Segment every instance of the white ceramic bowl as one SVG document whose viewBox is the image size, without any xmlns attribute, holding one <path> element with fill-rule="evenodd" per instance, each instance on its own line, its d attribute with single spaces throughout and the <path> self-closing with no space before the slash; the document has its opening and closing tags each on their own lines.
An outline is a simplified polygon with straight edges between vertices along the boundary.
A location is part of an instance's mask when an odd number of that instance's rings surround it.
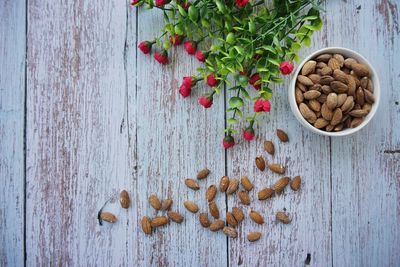
<svg viewBox="0 0 400 267">
<path fill-rule="evenodd" d="M 302 61 L 294 73 L 292 81 L 290 85 L 288 94 L 289 98 L 289 102 L 293 113 L 299 122 L 308 129 L 315 133 L 326 136 L 344 136 L 352 134 L 362 129 L 366 125 L 367 125 L 377 111 L 380 99 L 380 88 L 378 76 L 375 70 L 371 64 L 362 56 L 356 52 L 352 50 L 346 48 L 336 47 L 328 47 L 314 52 Z M 325 54 L 326 53 L 339 53 L 346 57 L 350 57 L 355 59 L 359 62 L 368 65 L 371 71 L 371 79 L 373 83 L 374 91 L 375 102 L 372 106 L 371 110 L 364 120 L 358 127 L 352 128 L 348 128 L 338 132 L 327 132 L 316 128 L 304 119 L 300 112 L 296 102 L 295 95 L 295 86 L 297 77 L 304 64 L 308 61 L 312 59 L 321 54 Z"/>
</svg>

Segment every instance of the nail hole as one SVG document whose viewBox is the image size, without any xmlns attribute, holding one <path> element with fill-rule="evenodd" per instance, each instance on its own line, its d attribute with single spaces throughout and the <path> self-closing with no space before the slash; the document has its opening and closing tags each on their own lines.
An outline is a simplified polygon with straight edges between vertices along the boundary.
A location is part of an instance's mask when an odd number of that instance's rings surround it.
<svg viewBox="0 0 400 267">
<path fill-rule="evenodd" d="M 399 105 L 399 102 L 397 101 L 394 102 L 396 103 L 394 104 Z"/>
<path fill-rule="evenodd" d="M 238 265 L 242 265 L 243 264 L 243 260 L 242 260 L 241 256 L 239 256 L 238 263 Z"/>
<path fill-rule="evenodd" d="M 311 261 L 311 254 L 309 253 L 308 252 L 305 260 L 305 265 L 309 265 Z"/>
</svg>

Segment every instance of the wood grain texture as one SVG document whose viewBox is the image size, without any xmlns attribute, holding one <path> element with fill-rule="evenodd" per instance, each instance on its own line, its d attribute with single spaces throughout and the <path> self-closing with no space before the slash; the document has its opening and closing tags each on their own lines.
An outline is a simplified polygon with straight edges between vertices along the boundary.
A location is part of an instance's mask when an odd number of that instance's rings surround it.
<svg viewBox="0 0 400 267">
<path fill-rule="evenodd" d="M 309 253 L 311 266 L 330 266 L 332 261 L 331 249 L 331 206 L 330 157 L 330 145 L 329 138 L 316 135 L 304 129 L 292 114 L 288 102 L 287 87 L 289 83 L 290 76 L 284 84 L 273 88 L 274 93 L 271 112 L 262 117 L 259 125 L 255 128 L 256 134 L 256 139 L 250 142 L 243 139 L 241 131 L 237 136 L 239 145 L 228 151 L 227 164 L 228 176 L 233 177 L 240 177 L 247 174 L 254 183 L 256 187 L 249 193 L 253 201 L 250 206 L 244 206 L 238 203 L 237 197 L 228 197 L 228 210 L 237 205 L 246 211 L 246 220 L 238 227 L 240 234 L 237 240 L 229 239 L 230 259 L 230 266 L 303 266 Z M 256 194 L 265 187 L 272 187 L 277 180 L 285 175 L 292 178 L 299 174 L 302 178 L 302 188 L 296 192 L 292 191 L 288 185 L 283 193 L 270 199 L 259 201 Z M 275 174 L 267 168 L 263 173 L 255 167 L 255 159 L 257 155 L 262 155 L 268 163 L 278 163 L 286 166 L 287 170 L 284 175 Z M 305 56 L 320 46 L 324 42 L 325 32 L 317 32 L 313 38 L 313 47 L 301 50 L 301 55 Z M 258 225 L 249 219 L 248 215 L 251 209 L 259 212 L 264 216 L 265 224 Z M 286 211 L 293 221 L 287 225 L 275 221 L 276 211 Z M 259 231 L 264 233 L 259 241 L 251 243 L 247 240 L 247 234 L 252 231 Z M 271 156 L 264 150 L 263 141 L 272 140 L 275 145 L 275 155 Z M 283 143 L 279 140 L 276 134 L 277 127 L 283 130 L 289 135 L 289 142 Z M 244 124 L 242 128 L 248 127 Z"/>
<path fill-rule="evenodd" d="M 24 262 L 24 109 L 25 85 L 25 1 L 1 1 L 0 4 L 0 80 L 0 179 L 1 183 L 0 190 L 0 266 L 22 266 Z"/>
<path fill-rule="evenodd" d="M 107 205 L 106 210 L 114 211 L 119 220 L 116 224 L 100 227 L 97 222 L 97 212 L 106 199 L 111 196 L 116 197 L 121 189 L 125 188 L 131 193 L 130 169 L 128 165 L 129 147 L 127 131 L 121 131 L 121 122 L 126 116 L 126 100 L 125 52 L 127 7 L 126 3 L 119 1 L 64 1 L 56 4 L 52 1 L 37 1 L 33 0 L 28 2 L 28 48 L 27 115 L 27 227 L 27 263 L 31 266 L 55 266 L 62 265 L 85 266 L 123 266 L 133 262 L 131 253 L 134 249 L 128 232 L 131 231 L 132 209 L 127 211 L 117 208 L 117 203 Z"/>
<path fill-rule="evenodd" d="M 399 105 L 400 95 L 398 88 L 400 80 L 399 46 L 400 42 L 398 1 L 348 1 L 344 3 L 329 1 L 327 10 L 338 10 L 326 14 L 327 21 L 326 29 L 330 29 L 327 40 L 329 46 L 339 45 L 353 49 L 364 55 L 373 65 L 378 72 L 381 88 L 381 100 L 379 109 L 373 120 L 361 131 L 351 136 L 332 140 L 332 220 L 333 242 L 333 265 L 338 266 L 400 266 L 400 260 L 400 189 L 400 109 Z"/>
<path fill-rule="evenodd" d="M 155 193 L 161 198 L 171 197 L 174 201 L 173 209 L 182 213 L 186 220 L 180 225 L 173 223 L 163 228 L 157 229 L 153 235 L 149 237 L 144 235 L 139 228 L 134 229 L 138 238 L 137 249 L 137 265 L 144 266 L 225 266 L 227 261 L 226 238 L 222 232 L 216 234 L 202 228 L 198 221 L 199 214 L 194 215 L 183 208 L 183 202 L 187 200 L 195 201 L 200 206 L 200 212 L 208 211 L 205 196 L 206 188 L 224 174 L 224 151 L 222 147 L 223 132 L 221 128 L 224 124 L 224 97 L 216 98 L 213 109 L 206 110 L 196 102 L 198 97 L 205 91 L 210 89 L 201 82 L 193 89 L 191 98 L 184 99 L 178 92 L 183 76 L 190 76 L 199 64 L 193 56 L 188 56 L 181 45 L 169 52 L 170 64 L 163 67 L 155 61 L 153 56 L 138 54 L 136 60 L 127 60 L 132 70 L 136 68 L 136 73 L 129 71 L 128 79 L 129 97 L 128 107 L 129 113 L 129 122 L 132 135 L 131 143 L 136 143 L 136 149 L 132 153 L 133 165 L 137 166 L 135 181 L 138 214 L 137 221 L 145 215 L 153 216 L 156 214 L 147 201 L 149 195 Z M 160 10 L 146 10 L 142 8 L 138 12 L 138 41 L 151 40 L 158 35 L 163 24 Z M 201 189 L 195 192 L 184 186 L 184 179 L 190 177 L 195 178 L 197 172 L 205 167 L 212 171 L 207 179 L 199 182 Z M 225 208 L 225 200 L 223 195 L 219 195 L 216 200 L 222 212 Z M 131 49 L 136 51 L 136 45 L 132 45 Z M 133 20 L 130 25 L 136 25 Z"/>
</svg>

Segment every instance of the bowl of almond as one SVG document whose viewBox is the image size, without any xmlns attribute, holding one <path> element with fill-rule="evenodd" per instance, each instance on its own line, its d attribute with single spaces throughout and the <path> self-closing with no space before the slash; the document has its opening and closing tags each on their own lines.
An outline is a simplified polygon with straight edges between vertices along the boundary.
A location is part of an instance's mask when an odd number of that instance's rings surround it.
<svg viewBox="0 0 400 267">
<path fill-rule="evenodd" d="M 289 90 L 289 103 L 294 114 L 301 124 L 312 131 L 319 134 L 327 136 L 345 136 L 356 132 L 363 128 L 372 118 L 377 110 L 380 98 L 380 91 L 379 80 L 376 72 L 370 63 L 362 56 L 353 50 L 337 47 L 331 47 L 318 50 L 303 60 L 295 72 Z"/>
</svg>

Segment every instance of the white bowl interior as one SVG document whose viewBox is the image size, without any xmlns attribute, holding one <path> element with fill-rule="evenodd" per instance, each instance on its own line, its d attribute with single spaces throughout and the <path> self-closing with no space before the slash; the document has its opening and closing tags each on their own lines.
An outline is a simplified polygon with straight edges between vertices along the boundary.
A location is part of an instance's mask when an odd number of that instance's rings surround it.
<svg viewBox="0 0 400 267">
<path fill-rule="evenodd" d="M 289 88 L 289 101 L 292 111 L 301 124 L 310 130 L 318 134 L 328 136 L 344 136 L 352 134 L 362 129 L 366 125 L 367 125 L 372 118 L 375 114 L 378 108 L 380 99 L 380 89 L 378 76 L 375 70 L 371 64 L 362 56 L 356 52 L 352 50 L 346 48 L 336 47 L 329 47 L 316 51 L 303 60 L 299 65 L 294 73 L 292 81 Z M 370 78 L 373 83 L 374 88 L 374 92 L 375 102 L 372 106 L 371 110 L 364 120 L 358 127 L 352 128 L 348 128 L 338 132 L 327 132 L 316 128 L 307 121 L 303 117 L 300 112 L 295 99 L 295 86 L 298 74 L 301 70 L 302 66 L 308 61 L 312 59 L 321 54 L 325 54 L 326 53 L 339 53 L 346 57 L 351 57 L 355 59 L 359 62 L 365 64 L 370 68 L 371 72 L 371 76 Z"/>
</svg>

